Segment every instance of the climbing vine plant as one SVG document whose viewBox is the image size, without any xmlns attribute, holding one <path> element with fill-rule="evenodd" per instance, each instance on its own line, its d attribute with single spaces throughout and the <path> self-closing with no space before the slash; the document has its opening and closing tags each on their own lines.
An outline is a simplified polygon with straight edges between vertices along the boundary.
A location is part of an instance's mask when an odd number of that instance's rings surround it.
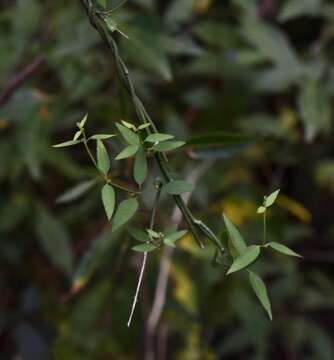
<svg viewBox="0 0 334 360">
<path fill-rule="evenodd" d="M 122 1 L 112 9 L 108 9 L 106 0 L 81 0 L 90 22 L 109 48 L 121 84 L 128 94 L 138 120 L 134 123 L 122 120 L 116 123 L 116 131 L 109 134 L 87 134 L 86 127 L 88 114 L 79 122 L 72 139 L 53 146 L 58 148 L 82 145 L 95 168 L 101 182 L 101 198 L 107 219 L 111 224 L 112 233 L 117 232 L 134 217 L 140 207 L 140 200 L 152 163 L 156 163 L 161 176 L 155 180 L 151 190 L 156 192 L 149 227 L 145 228 L 128 228 L 129 233 L 139 243 L 131 249 L 144 254 L 139 278 L 128 322 L 130 327 L 142 282 L 148 255 L 164 246 L 176 247 L 177 242 L 189 231 L 200 247 L 205 248 L 205 239 L 210 240 L 216 249 L 213 259 L 213 265 L 221 265 L 224 272 L 228 275 L 241 271 L 247 273 L 250 285 L 271 320 L 272 318 L 271 304 L 265 284 L 258 274 L 248 268 L 258 260 L 266 248 L 288 256 L 300 257 L 301 256 L 281 243 L 266 241 L 267 213 L 279 195 L 279 190 L 263 198 L 263 202 L 256 212 L 263 217 L 263 241 L 257 245 L 248 245 L 234 224 L 223 213 L 224 232 L 219 238 L 202 220 L 197 219 L 181 196 L 194 190 L 193 183 L 175 177 L 170 169 L 167 154 L 185 146 L 185 142 L 175 139 L 172 135 L 159 132 L 137 94 L 128 69 L 120 54 L 114 37 L 117 32 L 126 38 L 126 34 L 121 30 L 113 19 L 113 13 L 127 1 Z M 104 141 L 118 141 L 125 147 L 115 156 L 115 161 L 123 161 L 133 157 L 133 177 L 137 185 L 137 188 L 129 188 L 110 175 L 111 158 Z M 161 194 L 171 196 L 184 217 L 188 229 L 179 230 L 176 224 L 166 229 L 157 228 L 155 222 Z M 94 179 L 75 188 L 64 194 L 60 200 L 66 201 L 100 183 Z M 79 288 L 95 248 L 89 254 L 85 257 L 74 278 L 74 288 Z"/>
</svg>

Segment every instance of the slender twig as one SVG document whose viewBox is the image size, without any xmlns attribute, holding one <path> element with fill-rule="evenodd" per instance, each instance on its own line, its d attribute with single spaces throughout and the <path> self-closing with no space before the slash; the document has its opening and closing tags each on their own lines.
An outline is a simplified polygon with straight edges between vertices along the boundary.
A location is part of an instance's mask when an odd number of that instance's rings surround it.
<svg viewBox="0 0 334 360">
<path fill-rule="evenodd" d="M 142 283 L 143 277 L 145 271 L 148 255 L 146 251 L 143 255 L 143 259 L 142 263 L 139 277 L 133 302 L 132 305 L 131 311 L 127 325 L 129 328 L 133 317 L 139 293 Z M 150 224 L 150 230 L 154 230 L 154 226 L 156 217 L 157 210 L 158 208 L 161 191 L 161 187 L 159 183 L 156 186 L 157 191 L 153 207 Z"/>
<path fill-rule="evenodd" d="M 38 71 L 40 67 L 46 63 L 46 57 L 43 55 L 39 55 L 30 63 L 19 73 L 12 78 L 5 87 L 0 95 L 0 106 L 8 102 L 16 90 L 24 84 L 32 75 Z"/>
<path fill-rule="evenodd" d="M 83 143 L 87 153 L 102 179 L 107 183 L 119 189 L 131 194 L 139 194 L 141 193 L 137 191 L 126 187 L 117 183 L 116 183 L 110 179 L 107 175 L 102 172 L 97 163 L 90 149 L 88 144 L 88 140 L 84 130 L 82 130 L 82 133 Z"/>
<path fill-rule="evenodd" d="M 165 303 L 169 275 L 170 271 L 171 259 L 174 252 L 174 248 L 166 246 L 164 250 L 161 258 L 159 271 L 153 303 L 146 324 L 146 360 L 153 360 L 154 358 L 153 340 Z M 191 172 L 187 178 L 187 180 L 195 184 L 197 183 L 213 164 L 213 161 L 208 161 L 198 166 Z M 181 223 L 183 214 L 176 205 L 172 214 L 171 223 L 177 225 Z M 191 194 L 188 193 L 183 196 L 183 199 L 186 204 L 189 202 Z"/>
<path fill-rule="evenodd" d="M 108 28 L 102 15 L 97 12 L 92 1 L 90 0 L 81 0 L 91 24 L 97 31 L 103 40 L 111 51 L 119 79 L 121 83 L 127 91 L 129 95 L 139 121 L 141 124 L 150 123 L 152 127 L 146 129 L 147 133 L 157 132 L 156 126 L 148 114 L 142 102 L 137 95 L 127 67 L 119 53 L 118 47 L 113 37 L 112 31 Z M 182 213 L 194 238 L 203 249 L 204 246 L 197 232 L 199 232 L 210 240 L 218 249 L 223 254 L 224 249 L 215 235 L 203 222 L 196 219 L 189 208 L 185 203 L 180 195 L 174 195 L 173 198 L 176 204 Z M 160 153 L 155 153 L 154 157 L 163 176 L 165 182 L 174 181 L 169 170 L 165 155 Z"/>
<path fill-rule="evenodd" d="M 267 224 L 266 217 L 266 209 L 263 214 L 263 245 L 267 244 L 266 243 L 266 222 Z"/>
</svg>

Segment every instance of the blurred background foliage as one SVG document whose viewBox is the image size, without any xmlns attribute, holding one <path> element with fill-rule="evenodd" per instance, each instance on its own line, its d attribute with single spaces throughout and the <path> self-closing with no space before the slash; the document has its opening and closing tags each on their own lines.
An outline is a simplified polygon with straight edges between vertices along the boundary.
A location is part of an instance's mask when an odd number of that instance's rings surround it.
<svg viewBox="0 0 334 360">
<path fill-rule="evenodd" d="M 129 66 L 139 93 L 160 129 L 185 139 L 195 135 L 220 131 L 241 132 L 258 140 L 243 149 L 222 143 L 212 149 L 189 150 L 170 157 L 174 167 L 184 178 L 197 166 L 211 165 L 199 181 L 190 206 L 219 233 L 223 231 L 222 211 L 238 226 L 249 244 L 259 242 L 262 219 L 255 213 L 263 195 L 281 187 L 278 204 L 269 214 L 269 240 L 283 242 L 305 256 L 301 262 L 268 252 L 256 269 L 268 284 L 275 322 L 270 323 L 242 274 L 225 277 L 221 268 L 211 267 L 212 248 L 200 252 L 189 235 L 184 237 L 173 255 L 165 308 L 154 338 L 156 346 L 156 359 L 293 359 L 334 360 L 334 281 L 332 268 L 334 260 L 333 194 L 334 190 L 333 100 L 334 90 L 334 4 L 328 0 L 166 0 L 130 0 L 113 17 L 130 39 L 119 37 L 121 51 Z M 127 330 L 126 324 L 136 283 L 140 257 L 131 251 L 132 241 L 126 232 L 117 237 L 110 235 L 99 196 L 99 187 L 90 182 L 83 186 L 87 193 L 73 202 L 57 201 L 64 192 L 79 183 L 94 180 L 95 172 L 81 147 L 56 151 L 50 145 L 70 138 L 75 124 L 86 112 L 90 113 L 88 127 L 91 132 L 114 132 L 113 123 L 121 118 L 134 122 L 133 109 L 117 81 L 108 53 L 88 21 L 79 1 L 0 0 L 0 329 L 0 359 L 142 359 L 146 342 L 145 325 L 152 303 L 160 263 L 161 251 L 151 257 L 133 326 Z M 152 195 L 148 191 L 135 222 L 143 227 L 147 224 Z M 113 166 L 115 173 L 131 185 L 130 163 L 125 167 Z M 173 207 L 167 200 L 159 217 L 160 224 L 168 223 Z M 78 287 L 72 289 L 72 275 L 79 267 L 85 274 Z M 93 246 L 94 256 L 84 257 Z M 107 141 L 111 155 L 117 152 Z"/>
</svg>

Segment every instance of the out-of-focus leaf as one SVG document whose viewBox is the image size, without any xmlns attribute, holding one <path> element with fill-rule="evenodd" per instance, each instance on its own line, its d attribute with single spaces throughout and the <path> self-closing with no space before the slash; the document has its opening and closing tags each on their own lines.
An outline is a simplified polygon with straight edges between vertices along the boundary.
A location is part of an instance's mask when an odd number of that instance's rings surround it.
<svg viewBox="0 0 334 360">
<path fill-rule="evenodd" d="M 329 131 L 331 124 L 331 119 L 332 113 L 330 97 L 323 84 L 313 79 L 308 79 L 301 85 L 298 101 L 299 110 L 305 129 L 305 134 L 306 140 L 311 141 L 320 133 Z"/>
<path fill-rule="evenodd" d="M 279 20 L 284 22 L 300 16 L 317 16 L 321 14 L 323 4 L 323 0 L 289 0 L 284 3 L 281 9 L 279 16 Z"/>
<path fill-rule="evenodd" d="M 232 264 L 227 273 L 228 274 L 230 274 L 243 269 L 247 267 L 253 263 L 258 257 L 260 254 L 260 247 L 255 245 L 250 245 L 252 246 L 247 247 L 245 251 L 238 257 L 234 260 Z"/>
<path fill-rule="evenodd" d="M 72 291 L 74 292 L 78 291 L 85 286 L 100 264 L 102 260 L 105 255 L 116 242 L 115 236 L 110 230 L 106 230 L 93 241 L 90 249 L 85 253 L 78 266 L 74 274 L 72 281 Z"/>
<path fill-rule="evenodd" d="M 146 242 L 150 241 L 150 238 L 146 232 L 142 230 L 137 228 L 129 227 L 128 230 L 131 236 L 137 240 L 142 242 Z"/>
<path fill-rule="evenodd" d="M 284 34 L 276 28 L 254 19 L 248 19 L 242 23 L 243 29 L 243 35 L 265 56 L 279 66 L 290 67 L 289 72 L 293 68 L 298 74 L 301 67 L 301 65 L 296 53 Z"/>
<path fill-rule="evenodd" d="M 142 244 L 135 246 L 132 248 L 134 251 L 141 252 L 150 252 L 156 249 L 156 248 L 157 247 L 152 244 Z"/>
<path fill-rule="evenodd" d="M 73 267 L 73 257 L 70 245 L 70 239 L 63 225 L 44 208 L 40 207 L 38 210 L 36 218 L 36 231 L 41 245 L 52 263 L 67 274 L 69 275 L 72 271 Z"/>
<path fill-rule="evenodd" d="M 57 199 L 57 203 L 66 203 L 71 202 L 78 199 L 79 198 L 89 191 L 97 182 L 97 179 L 92 179 L 94 180 L 90 180 L 82 182 L 76 185 L 70 189 L 68 190 L 59 197 Z"/>
<path fill-rule="evenodd" d="M 181 180 L 175 180 L 163 185 L 161 191 L 173 195 L 179 195 L 184 193 L 193 191 L 194 189 L 194 185 L 191 183 L 187 181 Z"/>
<path fill-rule="evenodd" d="M 174 26 L 189 20 L 193 12 L 194 0 L 182 0 L 184 1 L 173 0 L 170 5 L 166 14 L 165 19 L 170 25 Z"/>
<path fill-rule="evenodd" d="M 121 202 L 116 211 L 112 224 L 112 231 L 114 232 L 116 231 L 133 217 L 137 211 L 139 206 L 138 202 L 136 198 L 131 198 L 125 200 Z"/>
<path fill-rule="evenodd" d="M 187 140 L 184 148 L 191 148 L 194 152 L 193 157 L 200 159 L 204 159 L 208 158 L 213 159 L 225 159 L 235 155 L 244 150 L 248 146 L 252 144 L 258 140 L 254 137 L 245 135 L 228 133 L 219 133 L 217 134 L 211 134 L 195 136 Z"/>
<path fill-rule="evenodd" d="M 271 321 L 272 319 L 272 314 L 270 301 L 268 296 L 266 287 L 263 281 L 258 275 L 251 271 L 247 271 L 249 272 L 249 279 L 252 287 L 256 295 L 264 308 L 268 314 L 268 315 Z"/>
</svg>

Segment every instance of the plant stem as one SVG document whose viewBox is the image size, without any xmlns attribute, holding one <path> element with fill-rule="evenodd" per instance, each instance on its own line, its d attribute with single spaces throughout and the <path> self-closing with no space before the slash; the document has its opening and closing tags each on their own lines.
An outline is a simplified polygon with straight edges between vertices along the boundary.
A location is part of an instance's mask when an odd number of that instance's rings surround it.
<svg viewBox="0 0 334 360">
<path fill-rule="evenodd" d="M 141 287 L 144 274 L 148 256 L 148 255 L 147 251 L 143 255 L 143 259 L 142 263 L 139 277 L 137 285 L 136 291 L 132 305 L 131 312 L 128 321 L 127 326 L 130 327 L 138 298 L 139 292 Z M 153 207 L 152 212 L 150 223 L 150 230 L 153 230 L 154 228 L 155 221 L 161 192 L 160 186 L 158 186 L 156 195 Z"/>
<path fill-rule="evenodd" d="M 267 223 L 266 218 L 266 211 L 264 211 L 263 216 L 263 245 L 266 245 L 266 221 Z"/>
<path fill-rule="evenodd" d="M 114 182 L 106 175 L 100 170 L 96 161 L 88 145 L 88 141 L 84 130 L 83 129 L 82 134 L 83 142 L 86 150 L 91 160 L 98 172 L 101 177 L 106 183 L 111 185 L 123 191 L 127 192 L 131 194 L 140 194 L 140 192 L 134 190 L 126 187 Z"/>
<path fill-rule="evenodd" d="M 116 67 L 117 73 L 121 83 L 127 91 L 129 95 L 139 121 L 141 124 L 150 123 L 152 130 L 148 127 L 146 131 L 149 135 L 152 131 L 156 133 L 157 129 L 154 123 L 148 114 L 142 102 L 138 97 L 131 79 L 128 68 L 119 54 L 118 48 L 113 36 L 112 32 L 108 29 L 103 17 L 94 11 L 93 3 L 89 0 L 81 0 L 91 24 L 97 31 L 110 50 Z M 199 237 L 197 231 L 201 233 L 209 239 L 218 248 L 221 253 L 225 251 L 219 241 L 212 231 L 203 222 L 196 219 L 189 208 L 185 203 L 180 195 L 174 195 L 173 198 L 176 204 L 183 214 L 188 226 L 199 246 L 203 248 L 204 246 Z M 163 176 L 166 182 L 170 182 L 172 179 L 167 164 L 167 160 L 165 154 L 155 153 L 154 157 Z"/>
</svg>

